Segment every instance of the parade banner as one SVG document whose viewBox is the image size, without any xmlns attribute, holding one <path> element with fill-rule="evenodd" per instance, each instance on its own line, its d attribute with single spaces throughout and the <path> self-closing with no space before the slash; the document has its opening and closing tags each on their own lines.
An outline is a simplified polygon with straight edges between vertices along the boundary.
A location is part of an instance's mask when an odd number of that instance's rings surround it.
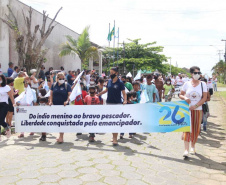
<svg viewBox="0 0 226 185">
<path fill-rule="evenodd" d="M 89 105 L 79 106 L 75 105 L 61 106 L 23 106 L 15 107 L 15 124 L 16 132 L 64 132 L 87 133 L 133 133 L 156 132 L 190 132 L 190 116 L 189 105 L 184 101 L 176 101 L 178 102 L 155 103 L 136 104 L 124 105 Z"/>
</svg>

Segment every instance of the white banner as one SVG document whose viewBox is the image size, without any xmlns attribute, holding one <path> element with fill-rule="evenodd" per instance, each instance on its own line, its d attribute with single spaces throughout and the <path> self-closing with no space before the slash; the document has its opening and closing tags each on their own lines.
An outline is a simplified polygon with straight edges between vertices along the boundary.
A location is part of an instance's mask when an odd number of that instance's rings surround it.
<svg viewBox="0 0 226 185">
<path fill-rule="evenodd" d="M 86 133 L 90 132 L 95 133 L 103 133 L 122 132 L 126 133 L 131 132 L 157 132 L 190 131 L 190 114 L 187 103 L 185 101 L 175 102 L 176 103 L 171 102 L 167 103 L 151 104 L 152 103 L 144 104 L 122 105 L 88 105 L 78 106 L 74 105 L 62 106 L 21 106 L 15 108 L 15 114 L 16 132 L 73 132 Z"/>
</svg>

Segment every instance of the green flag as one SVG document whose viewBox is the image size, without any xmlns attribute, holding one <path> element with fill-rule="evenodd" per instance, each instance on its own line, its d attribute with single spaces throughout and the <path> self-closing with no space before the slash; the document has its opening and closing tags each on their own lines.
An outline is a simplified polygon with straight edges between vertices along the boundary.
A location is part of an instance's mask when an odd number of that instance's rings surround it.
<svg viewBox="0 0 226 185">
<path fill-rule="evenodd" d="M 115 33 L 115 29 L 114 26 L 112 30 L 108 35 L 108 41 L 111 41 L 112 39 L 112 37 Z"/>
</svg>

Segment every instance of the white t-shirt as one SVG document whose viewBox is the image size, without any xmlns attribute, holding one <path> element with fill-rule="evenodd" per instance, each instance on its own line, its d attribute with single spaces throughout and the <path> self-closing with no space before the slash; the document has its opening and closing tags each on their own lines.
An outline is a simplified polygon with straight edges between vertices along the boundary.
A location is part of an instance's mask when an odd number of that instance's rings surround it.
<svg viewBox="0 0 226 185">
<path fill-rule="evenodd" d="M 190 80 L 188 79 L 190 78 L 187 77 L 183 78 L 183 82 L 186 83 L 186 82 Z"/>
<path fill-rule="evenodd" d="M 8 104 L 8 99 L 9 97 L 8 92 L 12 90 L 11 89 L 7 84 L 5 87 L 0 87 L 0 103 L 4 102 Z"/>
<path fill-rule="evenodd" d="M 203 87 L 203 92 L 207 92 L 207 87 L 206 83 L 202 82 L 201 82 L 198 86 L 194 87 L 192 86 L 191 81 L 189 81 L 185 83 L 182 88 L 182 91 L 186 92 L 186 95 L 185 96 L 191 100 L 190 106 L 196 105 L 202 98 L 202 90 L 201 83 L 202 83 Z M 199 106 L 199 107 L 194 110 L 202 110 L 202 106 Z"/>
<path fill-rule="evenodd" d="M 210 89 L 214 88 L 213 87 L 213 83 L 212 82 L 214 81 L 210 80 L 210 82 L 208 79 L 207 83 L 207 87 Z"/>
<path fill-rule="evenodd" d="M 86 77 L 86 85 L 89 85 L 90 83 L 90 74 L 89 74 L 87 75 L 86 75 L 85 79 Z"/>
<path fill-rule="evenodd" d="M 39 84 L 38 83 L 34 83 L 32 79 L 31 81 L 31 86 L 32 88 L 36 88 L 36 90 L 39 86 Z M 37 81 L 36 77 L 35 80 L 36 81 Z"/>
<path fill-rule="evenodd" d="M 182 86 L 184 83 L 183 79 L 177 79 L 177 85 Z"/>
<path fill-rule="evenodd" d="M 175 79 L 173 78 L 171 78 L 171 84 L 174 85 L 175 85 Z"/>
</svg>

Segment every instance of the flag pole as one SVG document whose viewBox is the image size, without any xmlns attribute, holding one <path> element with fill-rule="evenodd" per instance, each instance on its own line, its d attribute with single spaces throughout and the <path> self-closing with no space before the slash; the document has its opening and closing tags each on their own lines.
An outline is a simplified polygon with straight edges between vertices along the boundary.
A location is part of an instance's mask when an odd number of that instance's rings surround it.
<svg viewBox="0 0 226 185">
<path fill-rule="evenodd" d="M 114 66 L 115 64 L 115 19 L 114 21 L 114 39 L 113 46 L 114 50 L 113 59 Z"/>
<path fill-rule="evenodd" d="M 118 58 L 119 50 L 118 52 L 119 48 L 119 26 L 118 28 L 118 40 L 117 53 L 117 67 L 118 65 Z"/>
<path fill-rule="evenodd" d="M 109 32 L 108 36 L 109 38 L 110 30 L 110 22 L 109 24 Z M 110 41 L 108 37 L 109 45 L 110 48 Z"/>
</svg>

